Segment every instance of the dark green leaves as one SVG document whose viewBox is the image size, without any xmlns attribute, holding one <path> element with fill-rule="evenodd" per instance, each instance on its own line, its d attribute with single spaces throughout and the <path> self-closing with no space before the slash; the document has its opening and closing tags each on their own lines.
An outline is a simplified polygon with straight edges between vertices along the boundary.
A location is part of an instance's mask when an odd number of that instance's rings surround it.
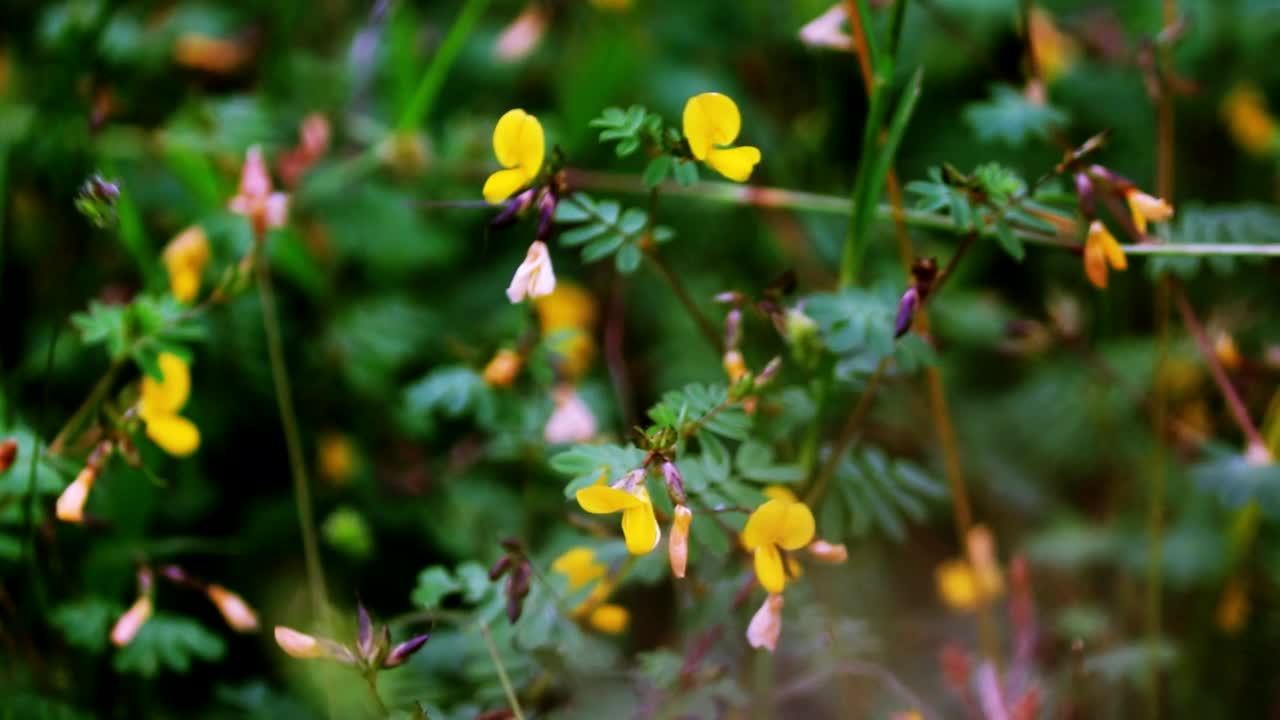
<svg viewBox="0 0 1280 720">
<path fill-rule="evenodd" d="M 417 584 L 412 594 L 412 600 L 416 605 L 429 610 L 438 608 L 446 597 L 455 594 L 461 594 L 463 600 L 469 604 L 477 604 L 485 598 L 492 585 L 485 570 L 478 563 L 463 563 L 454 573 L 444 566 L 437 565 L 426 568 L 419 574 Z"/>
<path fill-rule="evenodd" d="M 565 488 L 565 497 L 572 497 L 577 490 L 591 485 L 602 478 L 607 482 L 616 479 L 626 472 L 641 466 L 646 454 L 632 445 L 622 446 L 610 444 L 577 445 L 552 457 L 549 464 L 553 470 L 571 478 Z"/>
<path fill-rule="evenodd" d="M 946 489 L 913 463 L 890 459 L 879 449 L 868 448 L 850 454 L 837 465 L 831 494 L 820 510 L 823 532 L 836 537 L 862 536 L 875 529 L 898 541 L 904 540 L 906 533 L 906 520 L 922 521 L 927 513 L 926 501 L 940 499 L 946 495 Z"/>
<path fill-rule="evenodd" d="M 1257 501 L 1264 513 L 1273 518 L 1280 518 L 1280 465 L 1273 463 L 1260 464 L 1252 463 L 1242 454 L 1222 446 L 1210 446 L 1205 459 L 1193 466 L 1190 472 L 1192 479 L 1201 490 L 1215 494 L 1228 508 L 1237 509 L 1252 501 Z"/>
<path fill-rule="evenodd" d="M 634 272 L 639 266 L 643 258 L 642 244 L 648 236 L 656 243 L 664 243 L 674 238 L 674 231 L 665 226 L 650 227 L 649 214 L 637 208 L 623 209 L 618 202 L 611 200 L 597 201 L 582 193 L 576 193 L 558 202 L 555 218 L 558 223 L 576 225 L 571 229 L 562 232 L 559 237 L 560 243 L 566 246 L 581 246 L 581 257 L 586 262 L 595 262 L 613 256 L 616 268 L 625 275 Z"/>
<path fill-rule="evenodd" d="M 600 116 L 590 121 L 589 126 L 602 129 L 599 135 L 600 143 L 616 142 L 615 152 L 619 158 L 634 154 L 640 147 L 643 141 L 647 140 L 660 145 L 664 122 L 661 116 L 650 112 L 640 105 L 634 105 L 624 110 L 617 107 L 606 107 Z"/>
<path fill-rule="evenodd" d="M 739 406 L 727 405 L 728 389 L 719 385 L 690 384 L 680 390 L 664 393 L 661 401 L 650 409 L 648 414 L 657 425 L 684 433 L 694 424 L 717 435 L 738 440 L 745 440 L 748 436 L 752 421 Z"/>
<path fill-rule="evenodd" d="M 403 413 L 404 420 L 416 433 L 429 434 L 433 431 L 436 417 L 458 418 L 469 415 L 474 416 L 480 423 L 487 423 L 492 419 L 495 409 L 493 396 L 478 373 L 466 366 L 447 366 L 433 371 L 404 390 Z"/>
<path fill-rule="evenodd" d="M 837 357 L 837 374 L 847 379 L 872 372 L 883 359 L 893 356 L 899 370 L 908 372 L 936 361 L 930 347 L 920 338 L 908 335 L 895 343 L 893 326 L 897 301 L 891 288 L 885 286 L 873 291 L 853 288 L 834 293 L 821 293 L 810 296 L 805 303 L 805 313 L 817 323 L 820 335 L 828 350 Z"/>
<path fill-rule="evenodd" d="M 224 640 L 196 621 L 183 616 L 160 612 L 145 623 L 132 642 L 120 649 L 113 662 L 116 672 L 137 674 L 147 677 L 152 677 L 165 670 L 183 674 L 189 671 L 194 660 L 213 662 L 220 661 L 225 654 L 226 648 Z"/>
<path fill-rule="evenodd" d="M 145 373 L 157 379 L 161 378 L 157 357 L 162 352 L 171 352 L 187 358 L 189 354 L 184 344 L 204 336 L 204 331 L 188 309 L 169 296 L 138 295 L 131 303 L 124 305 L 110 305 L 95 301 L 91 302 L 88 311 L 73 315 L 71 321 L 86 344 L 103 344 L 112 360 L 132 358 Z"/>
<path fill-rule="evenodd" d="M 1190 206 L 1179 209 L 1172 226 L 1169 240 L 1170 244 L 1241 244 L 1280 243 L 1280 211 L 1271 206 L 1256 205 L 1210 207 Z M 1224 274 L 1234 273 L 1238 262 L 1257 263 L 1258 257 L 1239 258 L 1228 255 L 1215 255 L 1204 257 L 1189 255 L 1184 256 L 1156 255 L 1149 260 L 1148 269 L 1153 277 L 1168 272 L 1186 279 L 1194 276 L 1207 264 L 1213 271 Z"/>
<path fill-rule="evenodd" d="M 962 115 L 981 141 L 997 141 L 1013 147 L 1021 146 L 1031 138 L 1047 140 L 1052 128 L 1064 124 L 1069 119 L 1065 112 L 1046 103 L 1033 102 L 1017 89 L 1004 83 L 991 86 L 991 96 L 990 100 L 968 104 Z"/>
</svg>

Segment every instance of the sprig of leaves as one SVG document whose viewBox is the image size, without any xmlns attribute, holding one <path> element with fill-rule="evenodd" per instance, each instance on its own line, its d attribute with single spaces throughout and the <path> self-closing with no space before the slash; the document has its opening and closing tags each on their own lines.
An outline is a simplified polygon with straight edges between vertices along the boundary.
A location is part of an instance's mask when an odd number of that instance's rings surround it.
<svg viewBox="0 0 1280 720">
<path fill-rule="evenodd" d="M 1016 88 L 1006 84 L 992 85 L 990 99 L 969 104 L 963 111 L 963 118 L 982 142 L 997 141 L 1012 147 L 1020 147 L 1031 139 L 1047 140 L 1053 127 L 1065 124 L 1069 118 L 1066 112 L 1045 102 L 1034 102 Z"/>
<path fill-rule="evenodd" d="M 919 467 L 907 461 L 891 459 L 881 449 L 870 447 L 851 453 L 839 462 L 834 475 L 833 493 L 820 509 L 823 531 L 834 537 L 862 536 L 877 529 L 896 541 L 904 540 L 906 533 L 906 520 L 922 521 L 927 513 L 926 501 L 939 499 L 946 496 L 946 489 Z"/>
<path fill-rule="evenodd" d="M 107 304 L 92 300 L 87 311 L 73 315 L 71 322 L 80 333 L 82 341 L 89 345 L 103 344 L 113 362 L 131 357 L 146 375 L 158 380 L 163 378 L 157 359 L 161 352 L 170 352 L 186 358 L 189 354 L 186 344 L 204 337 L 204 328 L 197 321 L 195 312 L 169 296 L 139 295 L 129 304 Z"/>
<path fill-rule="evenodd" d="M 1191 206 L 1180 208 L 1171 229 L 1170 244 L 1217 244 L 1280 243 L 1280 211 L 1273 207 L 1260 205 L 1240 205 L 1211 207 Z M 1153 278 L 1168 272 L 1185 279 L 1195 275 L 1207 264 L 1215 273 L 1228 274 L 1235 271 L 1238 262 L 1258 262 L 1258 257 L 1239 257 L 1227 255 L 1189 256 L 1158 255 L 1150 258 L 1148 269 Z"/>
<path fill-rule="evenodd" d="M 629 274 L 638 269 L 644 254 L 643 246 L 649 238 L 655 243 L 666 243 L 675 237 L 675 231 L 665 225 L 651 226 L 649 213 L 637 208 L 624 209 L 614 200 L 597 201 L 583 193 L 576 193 L 558 203 L 555 216 L 556 222 L 576 226 L 560 234 L 559 239 L 561 244 L 569 247 L 582 246 L 581 255 L 584 262 L 597 262 L 612 255 L 618 272 Z"/>
</svg>

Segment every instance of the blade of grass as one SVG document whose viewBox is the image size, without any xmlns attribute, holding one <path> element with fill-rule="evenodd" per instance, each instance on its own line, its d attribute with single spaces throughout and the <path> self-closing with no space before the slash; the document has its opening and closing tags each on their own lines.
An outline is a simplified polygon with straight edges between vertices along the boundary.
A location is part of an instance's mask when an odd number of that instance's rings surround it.
<svg viewBox="0 0 1280 720">
<path fill-rule="evenodd" d="M 419 128 L 429 115 L 433 104 L 451 68 L 488 4 L 490 0 L 467 0 L 423 74 L 413 95 L 401 114 L 397 127 L 401 132 Z"/>
</svg>

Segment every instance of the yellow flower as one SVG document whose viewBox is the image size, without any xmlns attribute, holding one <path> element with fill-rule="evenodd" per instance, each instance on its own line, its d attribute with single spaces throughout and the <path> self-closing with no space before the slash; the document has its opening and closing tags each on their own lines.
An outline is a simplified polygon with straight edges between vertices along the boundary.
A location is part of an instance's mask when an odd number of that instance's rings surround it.
<svg viewBox="0 0 1280 720">
<path fill-rule="evenodd" d="M 484 382 L 491 387 L 508 388 L 512 386 L 523 365 L 523 357 L 514 350 L 504 348 L 497 351 L 485 367 L 482 374 Z"/>
<path fill-rule="evenodd" d="M 1093 220 L 1089 227 L 1084 249 L 1084 266 L 1087 277 L 1098 288 L 1107 288 L 1108 265 L 1117 270 L 1127 269 L 1127 261 L 1123 250 L 1116 239 L 1101 221 Z"/>
<path fill-rule="evenodd" d="M 1249 152 L 1258 155 L 1264 155 L 1275 151 L 1280 134 L 1261 94 L 1254 87 L 1245 85 L 1235 88 L 1226 97 L 1223 103 L 1222 112 L 1230 133 L 1237 144 Z"/>
<path fill-rule="evenodd" d="M 565 576 L 567 580 L 569 592 L 573 592 L 593 581 L 603 577 L 608 573 L 605 565 L 597 561 L 593 550 L 587 547 L 579 546 L 570 549 L 557 558 L 552 564 L 553 571 Z"/>
<path fill-rule="evenodd" d="M 748 370 L 742 355 L 738 350 L 732 349 L 725 352 L 722 358 L 722 366 L 731 384 L 736 383 L 747 374 Z"/>
<path fill-rule="evenodd" d="M 1049 13 L 1039 8 L 1034 8 L 1030 16 L 1029 31 L 1036 67 L 1045 83 L 1052 83 L 1074 60 L 1077 54 L 1076 44 L 1072 38 L 1059 30 Z"/>
<path fill-rule="evenodd" d="M 960 612 L 970 612 L 1004 593 L 1004 585 L 1002 575 L 996 559 L 994 538 L 985 526 L 975 525 L 967 535 L 967 548 L 968 560 L 952 559 L 941 563 L 934 572 L 939 595 L 945 605 Z"/>
<path fill-rule="evenodd" d="M 769 485 L 764 488 L 762 492 L 767 498 L 771 499 L 784 500 L 793 503 L 799 502 L 798 498 L 790 488 L 784 485 Z"/>
<path fill-rule="evenodd" d="M 612 604 L 602 604 L 595 608 L 589 616 L 588 622 L 595 629 L 608 634 L 620 634 L 625 630 L 629 622 L 629 611 L 620 605 Z"/>
<path fill-rule="evenodd" d="M 199 292 L 203 270 L 211 256 L 207 236 L 202 228 L 197 225 L 186 229 L 171 240 L 162 253 L 162 258 L 169 276 L 171 291 L 175 298 L 184 303 L 194 300 Z"/>
<path fill-rule="evenodd" d="M 577 490 L 576 500 L 585 512 L 596 514 L 622 513 L 621 526 L 628 550 L 632 555 L 644 555 L 654 549 L 660 541 L 661 533 L 649 496 L 643 482 L 643 470 L 637 478 L 631 476 L 632 485 L 628 490 L 599 484 Z"/>
<path fill-rule="evenodd" d="M 190 392 L 190 370 L 185 360 L 172 353 L 164 352 L 159 355 L 158 362 L 164 379 L 159 382 L 145 375 L 141 384 L 141 396 L 138 406 L 138 414 L 146 425 L 146 434 L 155 443 L 171 455 L 184 456 L 192 454 L 199 447 L 200 433 L 194 423 L 178 414 L 186 403 Z"/>
<path fill-rule="evenodd" d="M 1134 224 L 1139 233 L 1143 235 L 1147 233 L 1148 222 L 1163 222 L 1173 217 L 1173 208 L 1166 200 L 1146 194 L 1134 188 L 1130 188 L 1125 193 L 1125 198 Z"/>
<path fill-rule="evenodd" d="M 321 476 L 333 485 L 341 485 L 350 479 L 356 468 L 356 450 L 350 438 L 345 434 L 338 432 L 328 432 L 319 439 L 317 452 L 318 458 L 317 464 Z"/>
<path fill-rule="evenodd" d="M 534 306 L 538 316 L 541 330 L 544 334 L 549 334 L 553 331 L 568 328 L 588 330 L 594 326 L 597 318 L 597 305 L 593 296 L 585 289 L 571 282 L 559 282 L 553 291 L 548 294 L 535 299 Z"/>
<path fill-rule="evenodd" d="M 521 109 L 513 109 L 504 114 L 498 121 L 493 134 L 493 147 L 495 155 L 504 169 L 492 173 L 485 182 L 483 193 L 485 200 L 491 204 L 498 204 L 532 182 L 539 174 L 545 154 L 545 141 L 543 129 L 538 120 Z"/>
<path fill-rule="evenodd" d="M 703 93 L 688 99 L 683 112 L 683 131 L 693 156 L 730 180 L 744 183 L 749 177 L 754 167 L 762 158 L 758 148 L 752 146 L 728 147 L 739 136 L 741 120 L 738 108 L 732 99 L 720 93 Z"/>
<path fill-rule="evenodd" d="M 797 550 L 809 544 L 815 533 L 815 522 L 811 511 L 804 503 L 782 498 L 768 500 L 751 514 L 742 532 L 743 545 L 754 554 L 755 571 L 760 584 L 769 592 L 775 594 L 782 592 L 788 578 L 783 562 L 782 550 Z"/>
</svg>

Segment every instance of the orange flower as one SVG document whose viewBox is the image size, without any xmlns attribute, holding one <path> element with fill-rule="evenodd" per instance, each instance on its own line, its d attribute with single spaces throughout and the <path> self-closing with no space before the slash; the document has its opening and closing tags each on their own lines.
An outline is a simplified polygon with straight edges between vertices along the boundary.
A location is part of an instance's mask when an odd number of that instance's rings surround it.
<svg viewBox="0 0 1280 720">
<path fill-rule="evenodd" d="M 1084 264 L 1085 272 L 1092 284 L 1099 288 L 1107 288 L 1108 265 L 1117 270 L 1126 270 L 1127 261 L 1123 250 L 1116 239 L 1101 221 L 1093 220 L 1089 227 L 1084 249 Z"/>
</svg>

